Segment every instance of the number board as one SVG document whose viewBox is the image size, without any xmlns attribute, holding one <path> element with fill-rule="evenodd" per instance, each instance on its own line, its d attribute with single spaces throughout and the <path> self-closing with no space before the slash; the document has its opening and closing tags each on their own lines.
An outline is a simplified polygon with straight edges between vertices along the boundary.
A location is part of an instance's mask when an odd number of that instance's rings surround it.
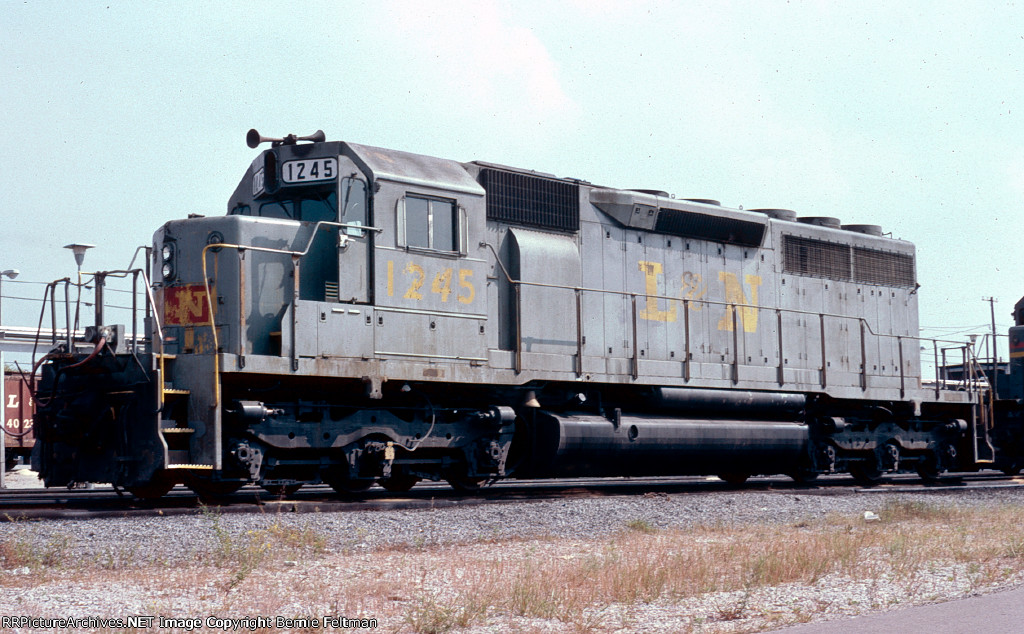
<svg viewBox="0 0 1024 634">
<path fill-rule="evenodd" d="M 332 180 L 337 177 L 337 159 L 333 157 L 287 161 L 282 164 L 281 168 L 282 182 L 291 184 Z"/>
<path fill-rule="evenodd" d="M 255 197 L 263 193 L 265 186 L 264 170 L 260 169 L 253 175 L 252 184 L 252 195 Z"/>
</svg>

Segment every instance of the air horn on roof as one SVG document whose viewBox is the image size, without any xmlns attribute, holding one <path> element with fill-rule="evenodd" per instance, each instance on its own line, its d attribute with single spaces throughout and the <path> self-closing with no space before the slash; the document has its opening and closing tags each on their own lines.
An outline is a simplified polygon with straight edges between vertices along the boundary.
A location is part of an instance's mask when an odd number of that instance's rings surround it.
<svg viewBox="0 0 1024 634">
<path fill-rule="evenodd" d="M 269 142 L 275 147 L 282 145 L 294 145 L 299 141 L 310 141 L 315 143 L 322 142 L 326 140 L 325 134 L 321 129 L 312 134 L 307 136 L 297 136 L 293 134 L 288 135 L 282 138 L 275 138 L 262 136 L 256 129 L 250 129 L 247 134 L 246 139 L 248 147 L 255 149 L 262 143 Z"/>
</svg>

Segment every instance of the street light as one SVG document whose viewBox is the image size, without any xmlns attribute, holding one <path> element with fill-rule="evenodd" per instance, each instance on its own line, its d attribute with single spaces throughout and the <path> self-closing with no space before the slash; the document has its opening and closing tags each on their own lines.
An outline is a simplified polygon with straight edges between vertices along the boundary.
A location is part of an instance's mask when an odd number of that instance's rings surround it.
<svg viewBox="0 0 1024 634">
<path fill-rule="evenodd" d="M 67 245 L 63 247 L 73 251 L 75 259 L 79 272 L 80 272 L 83 264 L 86 251 L 91 248 L 94 248 L 95 245 L 74 243 Z"/>
<path fill-rule="evenodd" d="M 15 279 L 19 274 L 19 270 L 15 269 L 7 269 L 9 270 L 0 271 L 0 305 L 2 305 L 2 280 L 4 276 L 10 279 Z M 0 325 L 2 325 L 2 313 L 0 313 Z"/>
</svg>

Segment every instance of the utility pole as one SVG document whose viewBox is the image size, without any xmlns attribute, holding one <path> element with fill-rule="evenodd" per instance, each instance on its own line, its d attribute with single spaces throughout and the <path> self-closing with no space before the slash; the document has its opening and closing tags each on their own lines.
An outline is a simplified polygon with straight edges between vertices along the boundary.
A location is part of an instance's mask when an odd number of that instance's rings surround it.
<svg viewBox="0 0 1024 634">
<path fill-rule="evenodd" d="M 983 298 L 983 301 L 988 301 L 990 304 L 992 341 L 992 364 L 991 381 L 993 394 L 993 398 L 996 398 L 998 381 L 997 376 L 997 349 L 996 328 L 994 308 L 995 300 L 993 296 L 988 298 Z"/>
</svg>

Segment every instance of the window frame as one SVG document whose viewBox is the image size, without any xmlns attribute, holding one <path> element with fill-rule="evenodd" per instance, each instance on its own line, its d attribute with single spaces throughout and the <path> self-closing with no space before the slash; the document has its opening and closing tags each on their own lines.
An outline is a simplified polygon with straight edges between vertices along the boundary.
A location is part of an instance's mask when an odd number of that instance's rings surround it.
<svg viewBox="0 0 1024 634">
<path fill-rule="evenodd" d="M 447 255 L 462 256 L 467 255 L 467 219 L 464 207 L 458 203 L 458 199 L 431 194 L 416 192 L 406 192 L 396 203 L 396 245 L 407 250 Z M 407 202 L 410 198 L 427 202 L 427 246 L 409 244 L 407 213 L 408 209 Z M 435 235 L 434 229 L 436 220 L 434 203 L 443 203 L 450 212 L 449 220 L 452 224 L 451 243 L 450 248 L 439 248 L 434 243 Z"/>
<path fill-rule="evenodd" d="M 366 226 L 370 225 L 370 200 L 369 185 L 366 180 L 354 174 L 339 178 L 338 182 L 337 205 L 337 220 L 340 223 Z M 359 183 L 362 187 L 361 198 L 357 203 L 362 206 L 361 220 L 351 222 L 345 216 L 352 203 L 352 199 L 343 197 L 343 192 L 346 182 L 353 183 Z M 353 227 L 346 227 L 342 230 L 345 235 L 357 238 L 361 238 L 368 234 L 366 230 Z"/>
</svg>

